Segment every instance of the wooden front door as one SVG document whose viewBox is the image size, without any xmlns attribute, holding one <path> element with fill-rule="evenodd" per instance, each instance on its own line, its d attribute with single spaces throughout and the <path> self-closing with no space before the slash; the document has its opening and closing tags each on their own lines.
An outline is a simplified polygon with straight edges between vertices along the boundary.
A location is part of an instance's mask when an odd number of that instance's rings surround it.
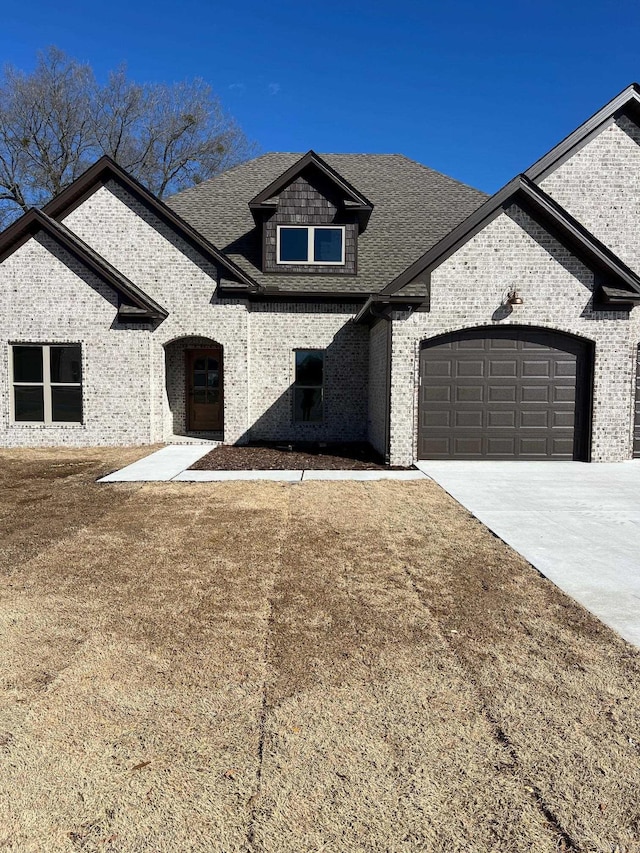
<svg viewBox="0 0 640 853">
<path fill-rule="evenodd" d="M 222 347 L 217 348 L 196 349 L 186 350 L 186 390 L 187 398 L 186 425 L 188 431 L 223 431 L 223 382 Z"/>
</svg>

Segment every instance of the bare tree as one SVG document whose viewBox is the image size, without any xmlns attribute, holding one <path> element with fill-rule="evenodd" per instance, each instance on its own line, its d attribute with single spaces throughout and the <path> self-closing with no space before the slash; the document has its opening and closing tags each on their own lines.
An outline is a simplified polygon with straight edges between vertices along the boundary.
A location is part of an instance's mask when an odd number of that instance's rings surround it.
<svg viewBox="0 0 640 853">
<path fill-rule="evenodd" d="M 31 206 L 39 206 L 61 191 L 102 154 L 108 154 L 159 197 L 195 184 L 250 156 L 253 148 L 238 125 L 225 111 L 209 85 L 200 79 L 178 84 L 139 84 L 129 80 L 125 66 L 112 71 L 104 85 L 98 83 L 90 66 L 74 60 L 56 48 L 50 48 L 39 56 L 35 70 L 28 75 L 8 65 L 0 79 L 0 228 Z"/>
</svg>

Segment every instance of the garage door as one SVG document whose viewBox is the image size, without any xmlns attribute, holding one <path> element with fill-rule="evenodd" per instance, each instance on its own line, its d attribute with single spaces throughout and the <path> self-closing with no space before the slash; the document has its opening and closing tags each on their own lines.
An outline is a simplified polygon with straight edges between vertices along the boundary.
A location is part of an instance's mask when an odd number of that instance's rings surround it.
<svg viewBox="0 0 640 853">
<path fill-rule="evenodd" d="M 522 328 L 506 327 L 465 331 L 426 342 L 420 354 L 419 459 L 545 459 L 566 460 L 586 458 L 590 385 L 590 352 L 587 343 L 563 334 Z"/>
</svg>

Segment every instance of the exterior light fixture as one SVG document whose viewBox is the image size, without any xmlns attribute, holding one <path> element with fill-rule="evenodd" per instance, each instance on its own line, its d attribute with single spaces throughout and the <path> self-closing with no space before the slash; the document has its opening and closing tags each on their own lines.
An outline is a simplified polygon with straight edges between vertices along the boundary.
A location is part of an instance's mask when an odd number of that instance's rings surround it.
<svg viewBox="0 0 640 853">
<path fill-rule="evenodd" d="M 518 289 L 511 289 L 506 291 L 503 297 L 502 304 L 506 306 L 517 306 L 522 305 L 524 301 Z"/>
</svg>

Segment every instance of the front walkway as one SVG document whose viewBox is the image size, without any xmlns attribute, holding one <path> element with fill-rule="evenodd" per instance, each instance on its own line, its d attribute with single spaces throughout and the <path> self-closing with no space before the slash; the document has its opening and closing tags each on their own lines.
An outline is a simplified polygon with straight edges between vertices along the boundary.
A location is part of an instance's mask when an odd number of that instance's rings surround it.
<svg viewBox="0 0 640 853">
<path fill-rule="evenodd" d="M 423 461 L 416 464 L 496 534 L 533 564 L 538 570 L 630 642 L 640 647 L 640 463 L 592 464 L 572 462 L 489 462 Z"/>
<path fill-rule="evenodd" d="M 220 470 L 189 470 L 192 465 L 211 450 L 211 445 L 169 445 L 128 466 L 99 479 L 99 483 L 168 481 L 187 482 L 204 482 L 246 480 L 268 480 L 286 482 L 296 482 L 312 480 L 355 480 L 366 481 L 386 479 L 403 480 L 426 479 L 426 475 L 418 470 L 399 471 L 389 470 L 241 470 L 232 471 Z"/>
</svg>

